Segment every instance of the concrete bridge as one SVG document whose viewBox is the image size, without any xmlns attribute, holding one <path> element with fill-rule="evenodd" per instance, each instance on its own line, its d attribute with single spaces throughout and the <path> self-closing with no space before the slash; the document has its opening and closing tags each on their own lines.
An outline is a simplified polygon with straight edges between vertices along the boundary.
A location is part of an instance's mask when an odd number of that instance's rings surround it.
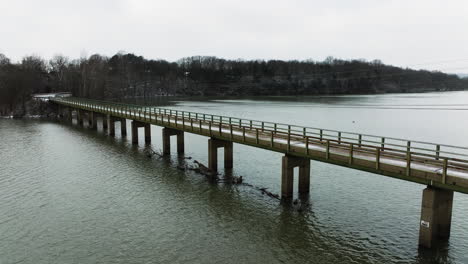
<svg viewBox="0 0 468 264">
<path fill-rule="evenodd" d="M 283 153 L 281 177 L 281 197 L 286 200 L 291 199 L 293 192 L 294 167 L 299 167 L 298 194 L 308 194 L 310 189 L 310 160 L 314 160 L 378 174 L 426 185 L 422 195 L 422 203 L 419 242 L 420 246 L 430 248 L 439 241 L 449 239 L 452 214 L 453 192 L 468 193 L 468 148 L 423 142 L 322 129 L 215 115 L 174 110 L 69 97 L 70 98 L 51 98 L 50 102 L 58 105 L 60 115 L 72 120 L 72 112 L 76 112 L 78 124 L 96 130 L 98 119 L 102 120 L 104 129 L 111 136 L 115 136 L 115 123 L 120 121 L 121 135 L 127 135 L 127 120 L 131 120 L 131 137 L 134 144 L 138 144 L 138 128 L 143 126 L 146 144 L 151 142 L 151 125 L 163 126 L 163 155 L 170 155 L 170 136 L 177 136 L 177 153 L 184 154 L 184 133 L 188 132 L 209 137 L 208 142 L 208 168 L 216 172 L 218 167 L 217 152 L 218 148 L 224 148 L 224 168 L 233 168 L 233 143 L 237 143 Z"/>
</svg>

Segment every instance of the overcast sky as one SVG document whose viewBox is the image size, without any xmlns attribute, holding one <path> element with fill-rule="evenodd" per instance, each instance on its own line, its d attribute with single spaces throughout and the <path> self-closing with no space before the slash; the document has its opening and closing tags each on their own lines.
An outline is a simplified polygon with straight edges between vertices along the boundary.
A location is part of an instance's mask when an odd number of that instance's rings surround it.
<svg viewBox="0 0 468 264">
<path fill-rule="evenodd" d="M 73 58 L 96 53 L 110 56 L 120 51 L 131 52 L 148 58 L 174 61 L 182 57 L 197 55 L 209 55 L 233 59 L 305 59 L 322 60 L 328 56 L 346 59 L 356 58 L 381 59 L 384 63 L 449 72 L 468 72 L 468 0 L 462 0 L 307 0 L 196 0 L 192 1 L 168 0 L 0 0 L 0 52 L 16 61 L 25 55 L 34 54 L 49 58 L 56 54 L 62 54 Z"/>
</svg>

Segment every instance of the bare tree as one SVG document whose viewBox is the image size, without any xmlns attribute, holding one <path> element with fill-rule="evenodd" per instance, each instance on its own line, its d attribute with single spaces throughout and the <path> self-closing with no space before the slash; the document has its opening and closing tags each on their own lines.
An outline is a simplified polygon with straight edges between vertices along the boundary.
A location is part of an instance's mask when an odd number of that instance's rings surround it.
<svg viewBox="0 0 468 264">
<path fill-rule="evenodd" d="M 63 91 L 64 89 L 64 80 L 69 63 L 69 59 L 66 57 L 62 55 L 55 55 L 49 62 L 50 67 L 51 69 L 51 73 L 55 75 L 57 82 L 57 90 L 59 91 Z"/>
</svg>

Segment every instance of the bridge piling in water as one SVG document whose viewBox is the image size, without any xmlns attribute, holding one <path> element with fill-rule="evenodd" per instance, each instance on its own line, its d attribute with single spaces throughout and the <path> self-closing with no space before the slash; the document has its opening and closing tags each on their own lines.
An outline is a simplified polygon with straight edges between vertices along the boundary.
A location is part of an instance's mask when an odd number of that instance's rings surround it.
<svg viewBox="0 0 468 264">
<path fill-rule="evenodd" d="M 430 186 L 423 190 L 420 227 L 419 240 L 419 245 L 426 248 L 432 248 L 436 242 L 440 240 L 447 240 L 450 235 L 452 211 L 453 199 L 453 191 L 440 189 Z"/>
<path fill-rule="evenodd" d="M 152 126 L 148 123 L 145 123 L 134 120 L 133 119 L 131 123 L 132 133 L 132 143 L 134 144 L 138 144 L 138 128 L 140 127 L 144 127 L 145 135 L 145 143 L 151 143 L 151 130 L 150 126 Z"/>
<path fill-rule="evenodd" d="M 64 106 L 58 108 L 58 118 L 59 118 L 65 121 L 72 121 L 72 117 L 70 107 Z"/>
<path fill-rule="evenodd" d="M 119 118 L 121 132 L 121 136 L 123 137 L 127 135 L 127 126 L 126 119 L 124 118 Z"/>
<path fill-rule="evenodd" d="M 65 107 L 60 106 L 62 105 L 57 105 L 57 110 L 56 114 L 57 113 L 56 117 L 59 119 L 63 118 L 64 117 L 64 113 Z"/>
<path fill-rule="evenodd" d="M 59 119 L 65 120 L 66 117 L 65 116 L 67 108 L 67 107 L 59 105 L 57 105 L 57 107 L 56 118 Z"/>
<path fill-rule="evenodd" d="M 132 143 L 133 144 L 138 144 L 138 127 L 136 122 L 138 121 L 132 121 L 131 124 Z"/>
<path fill-rule="evenodd" d="M 144 127 L 145 139 L 145 143 L 149 144 L 150 142 L 151 144 L 151 125 L 147 123 L 145 123 Z"/>
<path fill-rule="evenodd" d="M 88 113 L 88 124 L 91 129 L 96 130 L 97 128 L 97 120 L 94 112 L 90 111 Z"/>
<path fill-rule="evenodd" d="M 224 167 L 225 169 L 229 169 L 233 168 L 233 143 L 232 141 L 228 141 L 217 139 L 212 137 L 208 141 L 208 168 L 214 172 L 217 172 L 218 166 L 218 148 L 224 148 Z"/>
<path fill-rule="evenodd" d="M 114 135 L 115 137 L 115 121 L 114 117 L 110 116 L 112 115 L 107 115 L 108 134 L 113 137 Z"/>
<path fill-rule="evenodd" d="M 105 115 L 101 115 L 102 125 L 102 127 L 105 134 L 108 129 L 108 123 L 106 119 Z"/>
<path fill-rule="evenodd" d="M 107 115 L 107 125 L 109 129 L 109 135 L 111 136 L 115 136 L 115 123 L 118 122 L 120 123 L 120 129 L 122 138 L 123 137 L 127 135 L 126 119 L 124 118 L 116 117 L 109 115 Z"/>
<path fill-rule="evenodd" d="M 76 110 L 77 116 L 77 123 L 79 126 L 83 126 L 84 124 L 83 113 L 84 115 L 83 110 L 79 109 Z"/>
<path fill-rule="evenodd" d="M 281 197 L 284 199 L 289 199 L 293 197 L 294 171 L 294 167 L 299 167 L 299 187 L 298 185 L 299 194 L 305 194 L 309 193 L 310 187 L 310 159 L 297 157 L 288 155 L 282 157 Z"/>
<path fill-rule="evenodd" d="M 185 151 L 184 140 L 184 132 L 179 130 L 164 127 L 162 131 L 163 143 L 163 155 L 170 155 L 170 137 L 174 135 L 177 136 L 177 153 L 182 155 Z"/>
<path fill-rule="evenodd" d="M 72 111 L 71 107 L 66 107 L 66 120 L 71 123 L 73 122 L 73 118 Z"/>
</svg>

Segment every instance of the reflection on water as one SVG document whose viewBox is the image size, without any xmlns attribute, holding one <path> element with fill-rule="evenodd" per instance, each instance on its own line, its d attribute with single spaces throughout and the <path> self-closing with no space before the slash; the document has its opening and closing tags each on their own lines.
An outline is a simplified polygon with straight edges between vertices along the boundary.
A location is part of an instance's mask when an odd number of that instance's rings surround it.
<svg viewBox="0 0 468 264">
<path fill-rule="evenodd" d="M 418 250 L 417 246 L 421 195 L 425 186 L 312 161 L 311 191 L 308 206 L 288 206 L 258 191 L 255 187 L 266 188 L 273 193 L 280 193 L 280 154 L 236 144 L 234 148 L 234 164 L 233 175 L 242 176 L 249 185 L 212 184 L 205 178 L 191 171 L 180 171 L 176 166 L 195 159 L 207 164 L 207 138 L 186 134 L 186 155 L 194 159 L 146 157 L 144 144 L 132 147 L 130 138 L 114 138 L 72 125 L 50 121 L 0 120 L 0 238 L 0 263 L 269 263 L 468 263 L 467 197 L 457 193 L 454 199 L 452 234 L 449 243 L 436 251 Z M 442 110 L 378 109 L 381 105 L 403 107 L 442 105 L 446 108 L 468 102 L 468 92 L 450 93 L 322 97 L 227 98 L 193 98 L 189 100 L 178 98 L 170 104 L 165 100 L 145 102 L 150 105 L 165 105 L 171 108 L 342 130 L 468 146 L 466 117 L 467 111 Z M 152 149 L 161 149 L 161 129 L 152 126 Z M 329 106 L 345 106 L 336 109 Z"/>
</svg>

